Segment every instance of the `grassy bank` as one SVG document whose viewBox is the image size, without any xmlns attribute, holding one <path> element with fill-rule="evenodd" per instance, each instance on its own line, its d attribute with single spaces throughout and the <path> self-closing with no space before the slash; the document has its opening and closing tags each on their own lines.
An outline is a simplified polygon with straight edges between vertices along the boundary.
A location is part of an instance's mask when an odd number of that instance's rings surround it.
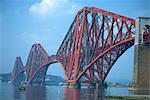
<svg viewBox="0 0 150 100">
<path fill-rule="evenodd" d="M 115 95 L 111 95 L 109 96 L 105 96 L 106 100 L 150 100 L 150 95 L 139 95 L 125 96 L 119 96 Z"/>
</svg>

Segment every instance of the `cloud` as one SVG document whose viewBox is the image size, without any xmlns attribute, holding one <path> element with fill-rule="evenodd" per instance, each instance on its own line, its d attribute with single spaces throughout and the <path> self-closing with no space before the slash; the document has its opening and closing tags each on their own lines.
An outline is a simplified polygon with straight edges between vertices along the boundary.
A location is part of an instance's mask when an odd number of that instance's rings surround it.
<svg viewBox="0 0 150 100">
<path fill-rule="evenodd" d="M 40 2 L 38 2 L 30 6 L 29 11 L 31 13 L 35 15 L 43 15 L 41 16 L 51 14 L 58 11 L 61 12 L 65 13 L 63 12 L 69 13 L 75 11 L 79 10 L 77 9 L 80 8 L 78 4 L 77 4 L 72 1 L 66 0 L 43 0 Z"/>
<path fill-rule="evenodd" d="M 43 15 L 50 11 L 51 10 L 57 7 L 58 5 L 57 0 L 42 0 L 39 4 L 39 2 L 32 5 L 29 9 L 30 12 L 37 14 Z"/>
</svg>

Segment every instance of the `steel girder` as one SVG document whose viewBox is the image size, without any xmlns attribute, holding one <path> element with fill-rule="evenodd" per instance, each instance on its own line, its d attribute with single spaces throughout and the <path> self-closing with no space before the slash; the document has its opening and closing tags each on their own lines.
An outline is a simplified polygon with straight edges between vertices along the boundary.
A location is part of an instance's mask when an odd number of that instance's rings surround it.
<svg viewBox="0 0 150 100">
<path fill-rule="evenodd" d="M 114 64 L 123 53 L 134 44 L 135 22 L 135 20 L 116 14 L 107 11 L 92 7 L 92 8 L 85 7 L 78 12 L 69 29 L 69 30 L 62 43 L 58 50 L 56 55 L 48 56 L 48 55 L 44 49 L 40 44 L 34 44 L 31 49 L 28 58 L 26 65 L 26 69 L 25 67 L 21 67 L 25 72 L 26 70 L 26 81 L 29 83 L 44 83 L 47 69 L 50 64 L 58 62 L 61 63 L 62 67 L 63 67 L 67 82 L 89 82 L 87 83 L 96 82 L 103 82 L 105 79 L 110 70 Z M 16 69 L 15 64 L 12 74 L 12 79 L 14 79 L 15 75 L 20 72 Z M 149 33 L 145 33 L 143 36 L 145 42 L 149 41 Z M 23 66 L 22 64 L 19 66 Z"/>
<path fill-rule="evenodd" d="M 65 69 L 67 77 L 67 82 L 85 82 L 100 81 L 98 82 L 104 81 L 104 80 L 112 66 L 121 55 L 126 50 L 131 46 L 133 45 L 133 42 L 134 38 L 133 38 L 135 31 L 135 20 L 116 14 L 96 8 L 92 7 L 92 8 L 85 7 L 78 12 L 73 22 L 70 27 L 68 32 L 61 45 L 57 53 L 60 57 L 63 57 Z"/>
<path fill-rule="evenodd" d="M 13 84 L 18 85 L 19 85 L 21 81 L 25 81 L 24 67 L 22 61 L 20 57 L 16 57 L 16 58 L 13 70 L 11 74 L 11 80 Z"/>
<path fill-rule="evenodd" d="M 31 49 L 29 55 L 26 65 L 27 69 L 26 76 L 27 77 L 26 80 L 28 83 L 33 83 L 30 81 L 37 82 L 44 82 L 45 77 L 47 68 L 48 67 L 44 67 L 49 63 L 48 59 L 49 61 L 49 57 L 48 55 L 41 45 L 39 44 L 34 44 Z"/>
<path fill-rule="evenodd" d="M 47 69 L 50 64 L 58 62 L 62 64 L 62 66 L 63 66 L 62 62 L 61 62 L 63 58 L 61 58 L 58 56 L 54 55 L 48 56 L 48 55 L 44 49 L 40 44 L 34 44 L 31 49 L 30 51 L 26 65 L 26 67 L 23 67 L 23 65 L 20 57 L 17 57 L 15 63 L 11 78 L 12 82 L 17 82 L 18 84 L 22 81 L 23 81 L 20 75 L 24 74 L 24 72 L 26 72 L 26 80 L 25 77 L 24 78 L 24 82 L 25 80 L 28 82 L 26 83 L 32 84 L 36 83 L 43 84 L 45 83 L 45 80 Z M 15 79 L 14 81 L 15 77 L 17 77 L 16 80 Z M 64 72 L 65 74 L 65 71 Z"/>
<path fill-rule="evenodd" d="M 62 64 L 63 65 L 61 61 L 64 61 L 60 59 L 63 59 L 59 57 L 60 56 L 54 55 L 48 56 L 48 55 L 44 49 L 40 44 L 34 44 L 31 49 L 29 55 L 26 66 L 27 70 L 26 71 L 26 78 L 27 76 L 26 80 L 27 82 L 33 84 L 31 83 L 35 83 L 44 84 L 45 82 L 45 80 L 47 69 L 48 68 L 50 64 L 58 62 Z"/>
</svg>

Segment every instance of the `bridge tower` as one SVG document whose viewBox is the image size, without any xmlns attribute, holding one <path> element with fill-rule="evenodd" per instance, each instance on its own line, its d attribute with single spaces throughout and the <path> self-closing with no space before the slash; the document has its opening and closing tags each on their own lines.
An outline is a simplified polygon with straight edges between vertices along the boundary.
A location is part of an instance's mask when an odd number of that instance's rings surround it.
<svg viewBox="0 0 150 100">
<path fill-rule="evenodd" d="M 146 42 L 145 44 L 143 34 L 146 32 L 150 32 L 150 18 L 146 17 L 138 17 L 136 20 L 136 31 L 135 38 L 134 55 L 134 75 L 133 80 L 134 86 L 134 90 L 135 90 L 137 91 L 133 93 L 140 94 L 140 90 L 142 94 L 144 90 L 145 92 L 145 94 L 150 94 L 150 44 L 149 40 L 147 44 Z M 150 38 L 150 36 L 147 37 Z"/>
</svg>

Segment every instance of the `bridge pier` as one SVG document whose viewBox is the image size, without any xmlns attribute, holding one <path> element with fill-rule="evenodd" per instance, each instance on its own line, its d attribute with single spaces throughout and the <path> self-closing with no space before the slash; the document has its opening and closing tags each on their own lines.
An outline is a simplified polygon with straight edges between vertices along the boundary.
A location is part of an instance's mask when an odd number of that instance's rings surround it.
<svg viewBox="0 0 150 100">
<path fill-rule="evenodd" d="M 75 82 L 73 83 L 67 83 L 67 87 L 80 88 L 81 88 L 81 83 Z"/>
<path fill-rule="evenodd" d="M 143 34 L 145 30 L 143 29 L 145 26 L 146 25 L 150 25 L 150 18 L 144 17 L 140 17 L 136 19 L 136 31 L 135 38 L 134 55 L 134 74 L 133 85 L 134 83 L 133 89 L 134 89 L 133 93 L 137 94 L 139 93 L 143 93 L 150 94 L 150 43 L 146 44 L 144 44 L 143 39 Z M 147 91 L 145 92 L 139 92 L 141 91 Z M 148 28 L 147 30 L 149 31 Z"/>
<path fill-rule="evenodd" d="M 88 88 L 96 88 L 97 84 L 98 83 L 89 83 Z"/>
<path fill-rule="evenodd" d="M 88 88 L 91 88 L 98 89 L 103 87 L 107 87 L 105 83 L 97 82 L 92 82 L 94 83 L 89 83 Z"/>
</svg>

